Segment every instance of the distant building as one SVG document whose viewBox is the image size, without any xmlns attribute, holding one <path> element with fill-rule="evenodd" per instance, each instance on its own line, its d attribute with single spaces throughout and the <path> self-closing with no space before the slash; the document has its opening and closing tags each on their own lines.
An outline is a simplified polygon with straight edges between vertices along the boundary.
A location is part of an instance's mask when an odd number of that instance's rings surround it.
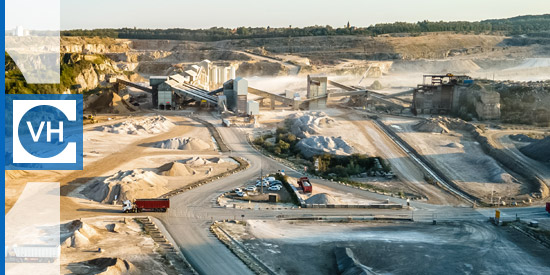
<svg viewBox="0 0 550 275">
<path fill-rule="evenodd" d="M 447 75 L 424 75 L 424 79 L 423 84 L 418 85 L 413 94 L 412 113 L 416 115 L 419 113 L 426 114 L 447 114 L 458 111 L 459 97 L 457 89 L 462 86 L 472 84 L 473 82 L 469 76 L 461 75 L 445 74 Z"/>
<path fill-rule="evenodd" d="M 24 29 L 23 26 L 17 26 L 13 31 L 13 36 L 27 36 L 29 35 L 29 31 Z"/>
</svg>

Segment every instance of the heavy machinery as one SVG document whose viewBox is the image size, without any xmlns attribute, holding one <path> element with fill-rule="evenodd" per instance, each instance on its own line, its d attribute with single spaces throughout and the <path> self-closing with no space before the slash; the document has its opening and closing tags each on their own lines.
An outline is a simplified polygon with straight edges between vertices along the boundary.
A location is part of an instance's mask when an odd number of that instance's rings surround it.
<svg viewBox="0 0 550 275">
<path fill-rule="evenodd" d="M 312 191 L 312 186 L 311 182 L 310 182 L 308 177 L 302 177 L 297 180 L 298 185 L 302 188 L 302 189 L 304 193 L 311 193 Z"/>
<path fill-rule="evenodd" d="M 98 123 L 98 121 L 95 117 L 94 115 L 87 115 L 89 116 L 84 116 L 83 118 L 84 124 L 93 124 Z"/>
<path fill-rule="evenodd" d="M 170 199 L 136 199 L 133 203 L 129 200 L 125 200 L 123 203 L 123 209 L 122 209 L 124 213 L 137 213 L 145 211 L 154 212 L 166 212 L 170 205 Z"/>
</svg>

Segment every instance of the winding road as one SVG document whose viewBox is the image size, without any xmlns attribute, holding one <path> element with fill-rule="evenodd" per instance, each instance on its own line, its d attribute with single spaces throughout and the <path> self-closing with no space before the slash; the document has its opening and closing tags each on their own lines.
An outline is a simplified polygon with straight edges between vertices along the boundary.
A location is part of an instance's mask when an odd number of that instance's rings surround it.
<svg viewBox="0 0 550 275">
<path fill-rule="evenodd" d="M 209 230 L 212 221 L 227 219 L 276 219 L 281 216 L 290 217 L 338 216 L 342 217 L 355 216 L 391 216 L 412 217 L 415 221 L 448 220 L 485 220 L 489 217 L 494 215 L 494 209 L 479 209 L 468 207 L 460 207 L 433 205 L 420 202 L 411 202 L 411 209 L 397 210 L 365 209 L 311 209 L 261 210 L 227 209 L 216 205 L 216 198 L 226 191 L 240 186 L 245 182 L 258 176 L 261 168 L 266 173 L 284 169 L 289 176 L 297 177 L 299 173 L 261 154 L 248 144 L 246 134 L 238 128 L 231 128 L 221 127 L 219 120 L 209 115 L 204 115 L 200 117 L 216 126 L 225 142 L 231 150 L 230 155 L 237 155 L 249 161 L 251 165 L 244 171 L 226 177 L 175 196 L 171 198 L 171 211 L 165 214 L 156 214 L 182 251 L 189 263 L 201 274 L 253 274 L 248 267 L 217 239 Z M 403 200 L 389 197 L 346 186 L 334 182 L 315 180 L 316 184 L 324 185 L 337 190 L 372 199 L 389 199 L 394 202 L 405 204 Z M 542 207 L 517 208 L 503 209 L 502 214 L 503 219 L 513 219 L 517 215 L 523 218 L 541 218 L 547 215 Z"/>
</svg>

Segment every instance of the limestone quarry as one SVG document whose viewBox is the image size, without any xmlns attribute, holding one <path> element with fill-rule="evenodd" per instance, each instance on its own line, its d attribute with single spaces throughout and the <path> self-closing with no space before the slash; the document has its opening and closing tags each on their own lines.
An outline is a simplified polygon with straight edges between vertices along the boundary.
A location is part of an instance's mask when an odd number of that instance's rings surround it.
<svg viewBox="0 0 550 275">
<path fill-rule="evenodd" d="M 343 259 L 363 271 L 387 274 L 434 273 L 548 273 L 548 263 L 543 260 L 545 248 L 531 237 L 550 227 L 544 207 L 550 196 L 550 81 L 550 49 L 533 38 L 501 34 L 436 32 L 377 35 L 344 35 L 256 38 L 213 41 L 155 40 L 65 36 L 61 38 L 62 66 L 76 69 L 68 92 L 84 94 L 83 169 L 76 171 L 54 170 L 6 170 L 6 211 L 10 211 L 29 182 L 59 182 L 61 229 L 62 274 L 249 274 L 340 274 L 337 263 Z M 170 206 L 136 208 L 137 202 L 163 202 Z M 121 212 L 125 201 L 130 201 L 134 211 Z M 483 251 L 488 247 L 498 247 L 507 253 Z M 191 265 L 197 270 L 180 270 Z M 495 218 L 498 209 L 502 219 Z"/>
</svg>

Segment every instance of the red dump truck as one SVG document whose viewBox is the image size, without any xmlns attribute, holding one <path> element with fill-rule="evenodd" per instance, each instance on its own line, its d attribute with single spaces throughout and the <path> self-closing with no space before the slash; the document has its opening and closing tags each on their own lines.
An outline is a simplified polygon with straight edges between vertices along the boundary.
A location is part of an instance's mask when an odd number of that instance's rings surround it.
<svg viewBox="0 0 550 275">
<path fill-rule="evenodd" d="M 311 193 L 312 191 L 312 186 L 311 182 L 310 182 L 308 177 L 301 177 L 301 178 L 297 180 L 298 185 L 301 187 L 304 193 Z"/>
<path fill-rule="evenodd" d="M 550 202 L 546 202 L 546 210 L 550 215 Z"/>
<path fill-rule="evenodd" d="M 145 211 L 156 212 L 166 212 L 170 205 L 170 199 L 136 199 L 133 203 L 129 200 L 123 201 L 123 213 L 133 213 Z"/>
</svg>

